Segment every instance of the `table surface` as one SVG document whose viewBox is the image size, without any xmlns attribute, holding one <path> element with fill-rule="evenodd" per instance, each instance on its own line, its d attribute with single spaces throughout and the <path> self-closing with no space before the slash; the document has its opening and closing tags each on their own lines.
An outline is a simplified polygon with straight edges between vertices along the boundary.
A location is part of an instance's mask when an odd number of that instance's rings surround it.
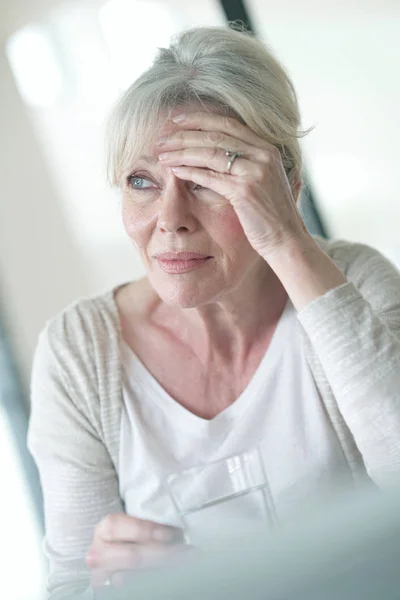
<svg viewBox="0 0 400 600">
<path fill-rule="evenodd" d="M 332 506 L 309 507 L 297 521 L 275 533 L 244 536 L 237 545 L 220 543 L 196 560 L 172 569 L 138 573 L 135 583 L 123 590 L 107 590 L 103 597 L 108 600 L 266 600 L 396 600 L 400 599 L 400 490 L 389 494 L 376 491 L 350 494 Z"/>
</svg>

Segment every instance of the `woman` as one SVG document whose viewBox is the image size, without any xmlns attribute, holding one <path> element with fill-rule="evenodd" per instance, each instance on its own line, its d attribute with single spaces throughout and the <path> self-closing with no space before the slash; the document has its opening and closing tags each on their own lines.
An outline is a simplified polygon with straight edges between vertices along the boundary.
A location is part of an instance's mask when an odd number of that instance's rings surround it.
<svg viewBox="0 0 400 600">
<path fill-rule="evenodd" d="M 40 338 L 34 362 L 29 444 L 40 470 L 45 502 L 47 550 L 51 566 L 49 582 L 51 598 L 60 598 L 90 585 L 113 584 L 136 566 L 164 554 L 179 522 L 163 485 L 167 474 L 259 445 L 264 456 L 272 493 L 281 514 L 314 493 L 328 494 L 339 485 L 369 480 L 380 486 L 389 485 L 400 471 L 400 274 L 376 251 L 364 245 L 315 239 L 307 232 L 296 206 L 301 188 L 301 161 L 298 105 L 290 80 L 267 48 L 245 33 L 219 28 L 198 28 L 179 35 L 169 49 L 161 49 L 152 67 L 131 86 L 114 110 L 110 121 L 108 143 L 110 180 L 122 191 L 124 227 L 144 261 L 148 277 L 122 286 L 102 296 L 77 302 L 48 324 Z"/>
</svg>

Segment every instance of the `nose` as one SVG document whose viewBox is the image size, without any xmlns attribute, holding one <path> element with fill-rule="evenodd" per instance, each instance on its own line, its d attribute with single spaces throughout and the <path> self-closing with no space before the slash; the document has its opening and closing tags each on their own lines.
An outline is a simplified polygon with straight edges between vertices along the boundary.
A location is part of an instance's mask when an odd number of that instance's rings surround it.
<svg viewBox="0 0 400 600">
<path fill-rule="evenodd" d="M 158 216 L 158 226 L 161 232 L 166 233 L 191 233 L 195 231 L 198 224 L 196 217 L 193 213 L 189 196 L 183 182 L 175 177 L 165 186 L 161 200 L 161 204 Z"/>
</svg>

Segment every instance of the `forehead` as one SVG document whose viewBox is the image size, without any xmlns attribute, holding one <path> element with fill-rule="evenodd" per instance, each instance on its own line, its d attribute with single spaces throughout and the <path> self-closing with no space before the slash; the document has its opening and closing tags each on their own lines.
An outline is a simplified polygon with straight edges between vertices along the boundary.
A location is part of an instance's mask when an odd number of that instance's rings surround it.
<svg viewBox="0 0 400 600">
<path fill-rule="evenodd" d="M 211 112 L 224 115 L 229 113 L 228 107 L 217 106 L 211 102 L 192 102 L 181 104 L 172 108 L 163 110 L 156 116 L 150 114 L 146 126 L 142 129 L 146 129 L 146 135 L 140 136 L 144 143 L 140 144 L 140 148 L 136 155 L 137 159 L 145 160 L 150 163 L 160 152 L 157 142 L 159 138 L 167 136 L 179 130 L 180 126 L 172 121 L 174 117 L 182 113 L 189 114 L 199 112 Z"/>
</svg>

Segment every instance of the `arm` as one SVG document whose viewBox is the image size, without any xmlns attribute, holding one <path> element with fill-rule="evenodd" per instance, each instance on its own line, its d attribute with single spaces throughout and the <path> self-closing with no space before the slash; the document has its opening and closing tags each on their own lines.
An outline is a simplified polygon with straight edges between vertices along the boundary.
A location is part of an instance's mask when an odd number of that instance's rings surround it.
<svg viewBox="0 0 400 600">
<path fill-rule="evenodd" d="M 123 512 L 119 496 L 117 476 L 110 457 L 95 428 L 84 411 L 86 398 L 82 399 L 62 368 L 59 354 L 54 349 L 51 338 L 47 330 L 41 335 L 35 356 L 32 379 L 32 409 L 29 433 L 29 446 L 38 466 L 43 490 L 46 532 L 45 544 L 49 562 L 48 592 L 50 600 L 58 600 L 83 591 L 88 587 L 90 576 L 83 559 L 91 543 L 96 524 L 108 513 Z"/>
<path fill-rule="evenodd" d="M 341 412 L 362 454 L 369 474 L 380 485 L 385 485 L 400 477 L 400 274 L 394 266 L 375 250 L 356 244 L 347 246 L 347 257 L 340 258 L 341 249 L 339 244 L 336 251 L 336 258 L 339 264 L 349 260 L 349 266 L 345 274 L 323 250 L 315 246 L 297 247 L 293 245 L 271 259 L 271 265 L 287 290 L 294 304 L 299 311 L 298 318 L 306 332 L 323 367 Z"/>
<path fill-rule="evenodd" d="M 379 484 L 385 483 L 400 474 L 400 274 L 382 256 L 365 247 L 351 269 L 345 272 L 319 247 L 306 229 L 296 204 L 301 185 L 297 164 L 291 172 L 289 181 L 282 159 L 282 151 L 235 119 L 209 113 L 190 113 L 172 118 L 181 128 L 162 141 L 162 164 L 171 167 L 176 177 L 199 185 L 215 192 L 231 204 L 251 246 L 268 263 L 282 283 L 299 313 L 299 318 L 323 367 L 342 414 L 356 441 L 370 475 Z M 243 153 L 227 171 L 226 148 Z M 209 145 L 214 148 L 210 156 Z"/>
</svg>

